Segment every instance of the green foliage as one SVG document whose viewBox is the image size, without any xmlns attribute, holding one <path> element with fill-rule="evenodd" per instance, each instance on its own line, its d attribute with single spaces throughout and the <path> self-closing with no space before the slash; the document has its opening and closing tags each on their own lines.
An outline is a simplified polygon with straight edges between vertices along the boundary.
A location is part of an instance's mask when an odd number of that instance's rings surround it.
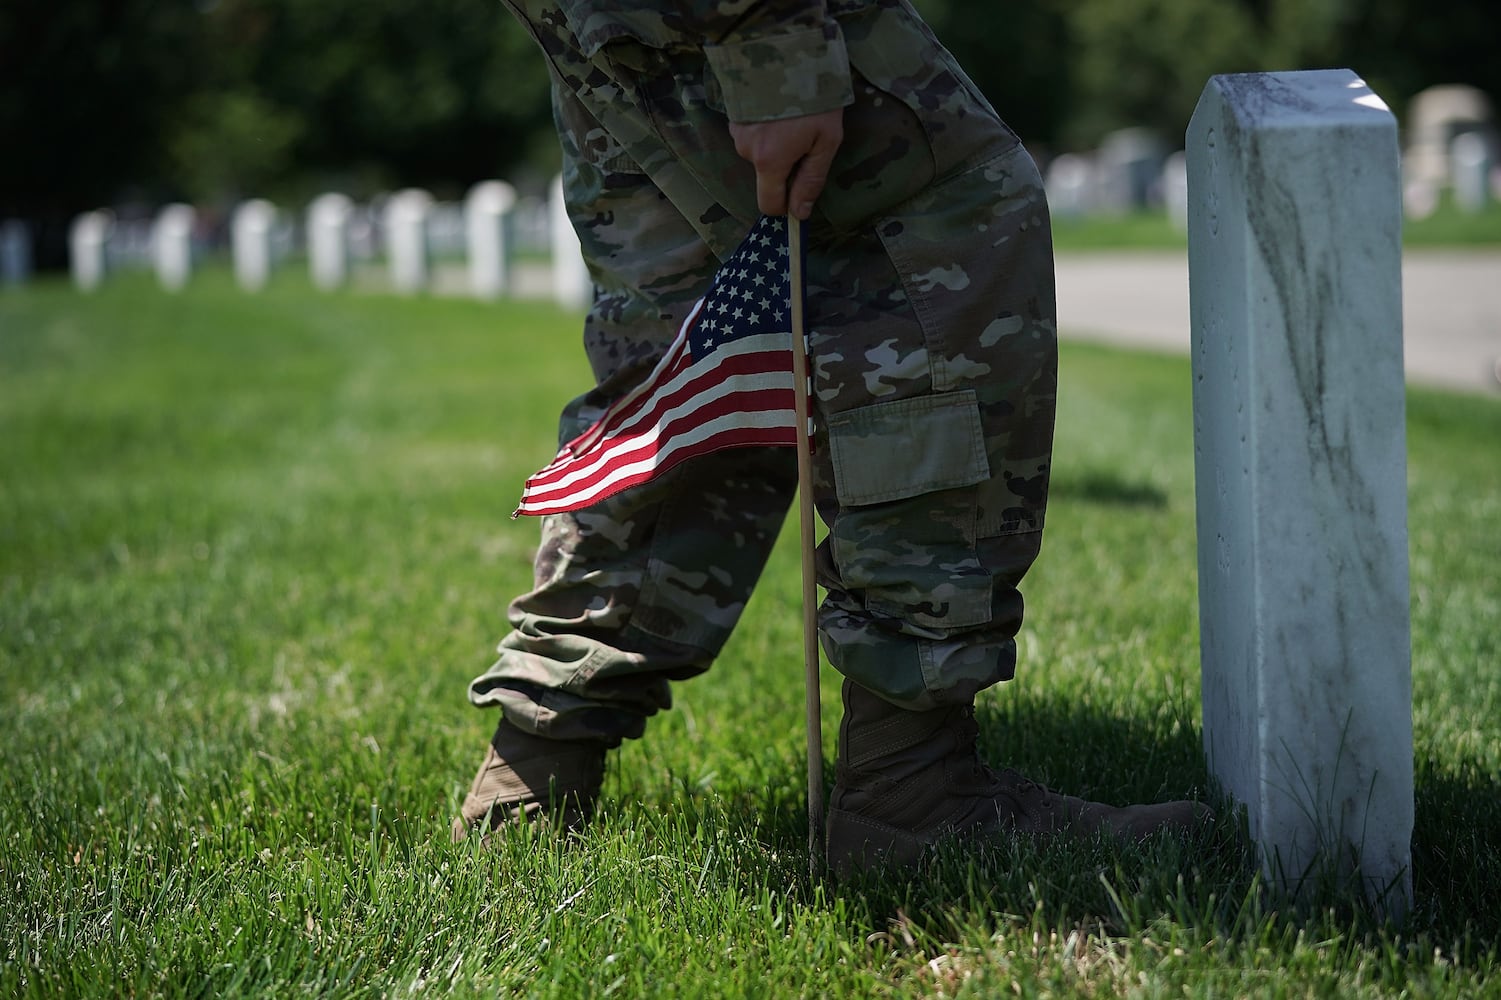
<svg viewBox="0 0 1501 1000">
<path fill-rule="evenodd" d="M 0 157 L 0 215 L 58 212 L 96 206 L 122 193 L 123 187 L 166 176 L 157 154 L 181 100 L 198 85 L 200 15 L 189 0 L 8 0 L 0 6 L 0 133 L 5 151 Z"/>
<path fill-rule="evenodd" d="M 1460 997 L 1496 995 L 1501 941 L 1501 676 L 1495 567 L 1501 555 L 1501 402 L 1418 391 L 1408 396 L 1418 823 L 1414 839 L 1417 911 L 1395 928 L 1340 900 L 1293 907 L 1262 885 L 1235 825 L 1180 844 L 1002 843 L 981 851 L 947 850 L 914 875 L 835 883 L 806 874 L 797 533 L 785 531 L 741 628 L 710 675 L 675 686 L 676 705 L 611 759 L 600 820 L 573 842 L 519 830 L 486 852 L 448 843 L 448 828 L 494 720 L 464 703 L 464 684 L 489 662 L 509 596 L 529 584 L 536 524 L 507 519 L 522 477 L 552 456 L 556 410 L 587 378 L 575 317 L 538 304 L 314 294 L 302 278 L 280 274 L 265 294 L 242 296 L 223 272 L 205 271 L 178 297 L 128 273 L 89 297 L 51 281 L 0 296 L 0 704 L 0 996 L 1000 996 L 1241 996 Z M 1065 344 L 1049 542 L 1026 586 L 1029 608 L 1018 679 L 982 695 L 979 714 L 986 753 L 1066 789 L 1108 798 L 1180 794 L 1206 785 L 1199 739 L 1190 376 L 1186 359 Z M 825 744 L 833 745 L 836 680 L 825 671 Z"/>
<path fill-rule="evenodd" d="M 1078 100 L 1063 130 L 1064 143 L 1086 149 L 1110 130 L 1128 124 L 1147 126 L 1178 145 L 1206 80 L 1216 73 L 1251 71 L 1259 68 L 1257 36 L 1251 16 L 1241 5 L 1214 0 L 1075 0 L 1071 13 L 1072 38 L 1077 47 Z"/>
<path fill-rule="evenodd" d="M 335 0 L 220 0 L 206 11 L 201 29 L 207 46 L 226 55 L 212 67 L 212 83 L 228 107 L 245 107 L 248 94 L 273 122 L 293 122 L 293 129 L 268 128 L 269 141 L 288 136 L 280 178 L 298 171 L 315 175 L 364 178 L 387 185 L 413 184 L 453 192 L 481 179 L 514 173 L 528 148 L 514 137 L 550 128 L 545 67 L 533 44 L 502 6 L 462 0 L 412 0 L 374 4 Z M 179 123 L 179 143 L 191 149 L 214 144 L 219 125 L 192 115 Z"/>
<path fill-rule="evenodd" d="M 170 168 L 189 198 L 208 202 L 241 193 L 248 197 L 273 192 L 296 167 L 295 148 L 306 129 L 305 119 L 294 112 L 277 108 L 253 91 L 201 92 L 189 98 L 168 142 Z"/>
</svg>

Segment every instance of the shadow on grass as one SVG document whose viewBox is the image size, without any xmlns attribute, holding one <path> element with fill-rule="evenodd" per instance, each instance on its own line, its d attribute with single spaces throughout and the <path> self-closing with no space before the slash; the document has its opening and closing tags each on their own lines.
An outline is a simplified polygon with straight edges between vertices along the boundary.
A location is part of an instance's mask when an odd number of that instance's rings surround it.
<svg viewBox="0 0 1501 1000">
<path fill-rule="evenodd" d="M 1488 951 L 1501 951 L 1501 908 L 1496 901 L 1497 886 L 1501 886 L 1501 778 L 1472 756 L 1452 763 L 1429 759 L 1417 761 L 1413 853 L 1415 907 L 1414 919 L 1447 939 L 1463 940 Z"/>
<path fill-rule="evenodd" d="M 1415 904 L 1405 924 L 1395 929 L 1360 903 L 1340 895 L 1314 895 L 1295 903 L 1269 891 L 1234 805 L 1216 797 L 1203 757 L 1198 726 L 1170 708 L 1154 719 L 1120 717 L 1091 707 L 1007 694 L 980 700 L 981 756 L 994 767 L 1010 767 L 1062 791 L 1114 804 L 1190 798 L 1208 802 L 1221 818 L 1185 837 L 1159 836 L 1138 845 L 1120 845 L 1106 838 L 1002 839 L 986 843 L 953 843 L 934 851 L 916 871 L 866 874 L 842 882 L 809 880 L 806 867 L 807 812 L 796 782 L 769 787 L 718 787 L 712 803 L 676 804 L 691 815 L 690 823 L 724 823 L 751 832 L 777 863 L 762 875 L 779 884 L 784 880 L 812 906 L 824 891 L 858 904 L 851 912 L 865 934 L 902 936 L 930 944 L 953 940 L 959 928 L 1021 922 L 1037 928 L 1135 936 L 1163 919 L 1195 931 L 1204 939 L 1251 941 L 1312 927 L 1367 936 L 1417 938 L 1467 964 L 1501 950 L 1501 911 L 1494 906 L 1494 888 L 1501 883 L 1501 782 L 1477 761 L 1419 766 L 1414 844 Z M 827 788 L 833 783 L 833 747 L 828 748 Z M 672 802 L 642 804 L 671 811 Z"/>
<path fill-rule="evenodd" d="M 1104 505 L 1159 509 L 1168 506 L 1168 496 L 1162 489 L 1148 482 L 1132 482 L 1108 472 L 1092 470 L 1079 474 L 1060 474 L 1053 479 L 1049 489 L 1050 497 L 1063 498 Z"/>
</svg>

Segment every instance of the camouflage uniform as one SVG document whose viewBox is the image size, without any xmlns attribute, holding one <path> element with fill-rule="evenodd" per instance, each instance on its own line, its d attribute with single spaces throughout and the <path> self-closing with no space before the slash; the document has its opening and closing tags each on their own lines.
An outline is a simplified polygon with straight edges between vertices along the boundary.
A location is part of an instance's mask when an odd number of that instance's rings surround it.
<svg viewBox="0 0 1501 1000">
<path fill-rule="evenodd" d="M 818 554 L 822 646 L 836 669 L 897 705 L 916 710 L 957 703 L 1012 674 L 1023 606 L 1017 585 L 1039 550 L 1045 508 L 1055 400 L 1056 334 L 1050 231 L 1039 176 L 1028 154 L 903 0 L 613 0 L 503 0 L 540 43 L 552 70 L 567 203 L 597 287 L 584 338 L 598 384 L 563 410 L 559 441 L 572 437 L 650 370 L 713 273 L 757 218 L 754 169 L 735 152 L 726 121 L 762 121 L 844 107 L 845 137 L 808 229 L 807 310 L 816 398 L 815 501 L 830 533 Z M 534 590 L 515 600 L 497 664 L 470 685 L 474 704 L 502 707 L 509 723 L 537 735 L 613 743 L 642 734 L 646 717 L 670 704 L 669 682 L 706 670 L 741 613 L 788 509 L 796 478 L 791 449 L 736 449 L 689 462 L 656 484 L 633 489 L 584 511 L 544 519 Z"/>
</svg>

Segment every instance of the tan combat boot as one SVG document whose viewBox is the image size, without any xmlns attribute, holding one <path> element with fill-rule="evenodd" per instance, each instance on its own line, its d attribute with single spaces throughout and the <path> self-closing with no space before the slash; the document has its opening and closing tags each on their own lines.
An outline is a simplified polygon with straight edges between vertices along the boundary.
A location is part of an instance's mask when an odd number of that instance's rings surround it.
<svg viewBox="0 0 1501 1000">
<path fill-rule="evenodd" d="M 1165 829 L 1184 830 L 1212 814 L 1205 807 L 1185 801 L 1117 808 L 1053 792 L 1010 771 L 993 771 L 979 760 L 976 743 L 978 731 L 970 705 L 917 712 L 902 710 L 847 680 L 843 684 L 844 713 L 839 736 L 837 774 L 827 822 L 827 858 L 836 874 L 888 864 L 913 866 L 927 847 L 946 837 L 1002 833 L 1087 835 L 1103 830 L 1128 841 Z"/>
<path fill-rule="evenodd" d="M 602 785 L 605 747 L 600 743 L 551 740 L 523 732 L 502 720 L 493 736 L 482 763 L 451 831 L 455 843 L 463 841 L 471 830 L 492 831 L 505 824 L 546 819 L 571 830 L 581 827 L 592 813 Z"/>
</svg>

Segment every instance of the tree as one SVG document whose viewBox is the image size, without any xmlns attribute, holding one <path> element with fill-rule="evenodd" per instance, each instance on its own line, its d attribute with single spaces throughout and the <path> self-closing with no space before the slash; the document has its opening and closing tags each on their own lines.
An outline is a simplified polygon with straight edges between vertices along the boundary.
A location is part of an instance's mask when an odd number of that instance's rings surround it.
<svg viewBox="0 0 1501 1000">
<path fill-rule="evenodd" d="M 1028 143 L 1043 146 L 1054 143 L 1074 101 L 1076 88 L 1074 66 L 1068 58 L 1069 25 L 1064 5 L 1057 0 L 1018 0 L 1002 4 L 992 0 L 917 0 L 916 6 L 976 84 L 1012 128 Z"/>
<path fill-rule="evenodd" d="M 238 182 L 305 186 L 315 178 L 334 178 L 357 187 L 412 184 L 452 190 L 509 171 L 534 148 L 530 137 L 550 127 L 545 66 L 530 39 L 499 5 L 457 0 L 220 0 L 205 16 L 207 43 L 225 55 L 207 84 L 205 100 L 175 122 L 179 171 L 190 172 L 206 150 L 234 148 L 250 155 L 232 158 L 245 167 Z M 257 158 L 251 143 L 258 138 L 267 146 Z M 222 185 L 232 178 L 221 176 L 199 178 Z"/>
<path fill-rule="evenodd" d="M 59 4 L 49 0 L 6 0 L 0 7 L 0 131 L 5 148 L 0 158 L 0 217 L 27 217 L 40 232 L 39 264 L 57 264 L 63 260 L 67 222 L 75 212 L 108 203 L 133 185 L 155 186 L 168 118 L 193 87 L 199 64 L 193 41 L 200 14 L 189 0 L 80 0 Z"/>
</svg>

